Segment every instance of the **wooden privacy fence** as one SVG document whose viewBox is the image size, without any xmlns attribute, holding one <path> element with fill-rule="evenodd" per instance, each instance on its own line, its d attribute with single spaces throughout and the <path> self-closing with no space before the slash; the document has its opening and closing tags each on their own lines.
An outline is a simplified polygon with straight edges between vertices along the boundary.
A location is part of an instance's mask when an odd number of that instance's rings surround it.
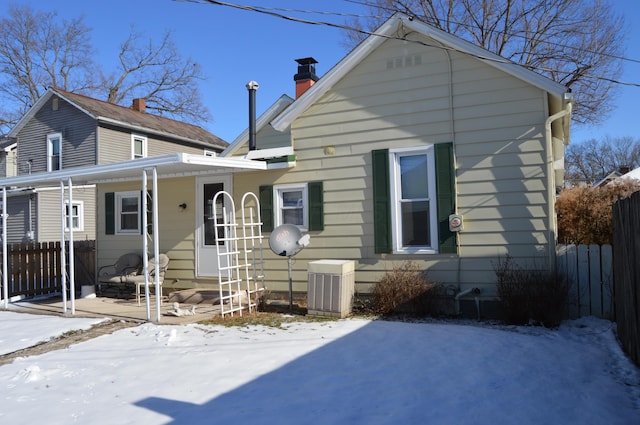
<svg viewBox="0 0 640 425">
<path fill-rule="evenodd" d="M 574 318 L 591 315 L 610 320 L 614 319 L 613 288 L 612 245 L 559 245 L 557 249 L 557 261 L 558 271 L 568 278 L 570 286 L 569 299 L 569 317 Z"/>
<path fill-rule="evenodd" d="M 636 364 L 640 366 L 640 215 L 640 192 L 636 192 L 631 197 L 617 201 L 613 207 L 614 248 L 615 296 L 616 311 L 615 320 L 617 324 L 618 336 L 624 349 Z"/>
<path fill-rule="evenodd" d="M 7 245 L 7 262 L 8 292 L 10 297 L 17 296 L 23 296 L 27 297 L 57 293 L 61 292 L 62 273 L 61 266 L 61 242 L 42 242 L 40 243 L 11 244 Z M 95 284 L 95 240 L 89 241 L 74 241 L 75 288 L 78 292 L 83 284 Z M 67 258 L 67 269 L 69 263 Z"/>
</svg>

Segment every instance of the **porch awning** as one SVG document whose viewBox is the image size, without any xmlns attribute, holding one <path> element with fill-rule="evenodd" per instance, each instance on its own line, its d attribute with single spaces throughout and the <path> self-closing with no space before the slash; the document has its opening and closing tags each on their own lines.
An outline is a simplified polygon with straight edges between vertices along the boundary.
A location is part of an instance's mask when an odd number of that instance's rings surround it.
<svg viewBox="0 0 640 425">
<path fill-rule="evenodd" d="M 171 154 L 92 166 L 79 167 L 49 172 L 45 172 L 5 178 L 0 178 L 0 187 L 2 191 L 2 206 L 6 205 L 8 188 L 41 187 L 59 185 L 61 192 L 61 210 L 64 209 L 65 202 L 64 195 L 66 190 L 68 195 L 67 202 L 72 203 L 72 190 L 74 185 L 141 180 L 143 191 L 147 191 L 147 173 L 151 173 L 153 192 L 157 194 L 157 178 L 179 177 L 205 174 L 209 175 L 252 170 L 267 170 L 267 162 L 238 158 L 212 157 L 196 154 L 176 153 Z M 61 223 L 61 241 L 64 241 L 68 234 L 69 281 L 70 281 L 71 314 L 75 314 L 75 286 L 73 270 L 73 233 L 70 214 L 69 217 L 68 230 L 66 234 L 64 218 Z M 4 308 L 8 308 L 8 297 L 6 223 L 7 215 L 2 211 L 2 290 L 0 298 L 3 302 Z M 155 225 L 153 229 L 153 235 L 142 234 L 143 253 L 148 253 L 148 240 L 153 239 L 153 256 L 158 259 L 159 251 L 159 226 Z M 61 277 L 64 309 L 65 314 L 67 301 L 66 272 Z M 153 223 L 158 223 L 157 210 L 157 195 L 152 198 Z M 160 299 L 156 296 L 156 320 L 160 322 Z M 148 320 L 152 320 L 148 296 L 145 298 Z M 161 291 L 157 273 L 155 279 L 156 295 Z M 66 255 L 61 255 L 61 267 L 66 271 Z M 142 210 L 147 211 L 147 196 L 143 197 Z M 145 277 L 147 275 L 147 255 L 144 260 Z M 148 295 L 149 282 L 145 280 L 145 291 Z M 145 213 L 143 216 L 143 228 L 147 229 Z"/>
<path fill-rule="evenodd" d="M 51 172 L 44 172 L 5 178 L 0 179 L 0 187 L 10 187 L 41 186 L 54 185 L 71 178 L 74 184 L 90 184 L 140 179 L 141 170 L 155 168 L 159 178 L 201 174 L 222 174 L 231 172 L 255 170 L 267 170 L 266 162 L 237 158 L 212 157 L 196 154 L 176 153 L 160 156 L 143 158 L 105 164 L 72 168 Z"/>
</svg>

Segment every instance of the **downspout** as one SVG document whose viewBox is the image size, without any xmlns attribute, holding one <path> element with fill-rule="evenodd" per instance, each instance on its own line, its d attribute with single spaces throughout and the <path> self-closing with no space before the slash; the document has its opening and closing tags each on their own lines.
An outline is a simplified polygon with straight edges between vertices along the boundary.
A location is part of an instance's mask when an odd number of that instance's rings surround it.
<svg viewBox="0 0 640 425">
<path fill-rule="evenodd" d="M 550 270 L 555 270 L 556 258 L 555 248 L 556 242 L 556 238 L 555 231 L 556 227 L 555 208 L 555 180 L 554 159 L 553 144 L 552 123 L 559 119 L 569 116 L 570 118 L 572 111 L 572 97 L 571 93 L 565 93 L 563 100 L 565 103 L 564 109 L 548 117 L 545 122 L 545 133 L 547 152 L 547 173 L 549 181 L 547 193 L 549 201 L 548 232 L 548 253 Z"/>
</svg>

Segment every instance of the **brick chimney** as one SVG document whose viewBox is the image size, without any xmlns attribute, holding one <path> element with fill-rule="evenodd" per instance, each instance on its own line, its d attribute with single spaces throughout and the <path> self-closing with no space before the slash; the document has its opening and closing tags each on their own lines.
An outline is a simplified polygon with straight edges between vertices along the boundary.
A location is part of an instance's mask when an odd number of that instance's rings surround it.
<svg viewBox="0 0 640 425">
<path fill-rule="evenodd" d="M 315 65 L 317 62 L 314 58 L 310 57 L 307 58 L 295 59 L 298 64 L 298 72 L 294 76 L 294 80 L 296 83 L 296 98 L 300 97 L 304 93 L 319 79 L 315 73 Z"/>
<path fill-rule="evenodd" d="M 131 109 L 132 109 L 139 112 L 145 112 L 146 110 L 146 100 L 143 98 L 134 98 L 133 101 Z"/>
</svg>

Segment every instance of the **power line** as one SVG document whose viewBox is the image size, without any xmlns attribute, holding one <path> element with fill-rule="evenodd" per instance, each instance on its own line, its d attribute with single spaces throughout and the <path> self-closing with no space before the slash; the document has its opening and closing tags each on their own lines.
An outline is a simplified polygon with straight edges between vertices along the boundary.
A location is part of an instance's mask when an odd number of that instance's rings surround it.
<svg viewBox="0 0 640 425">
<path fill-rule="evenodd" d="M 546 40 L 540 40 L 540 42 L 548 45 L 571 49 L 621 60 L 640 64 L 640 59 L 635 59 L 624 56 L 599 52 L 583 48 Z M 353 0 L 343 0 L 349 3 L 372 7 L 393 13 L 398 10 L 391 8 L 378 5 L 374 5 L 365 1 Z M 504 34 L 513 37 L 526 39 L 526 37 L 522 35 L 510 32 L 497 30 L 490 30 L 489 32 L 493 34 Z M 448 21 L 458 26 L 464 27 L 468 30 L 475 29 L 479 28 L 472 25 L 452 20 Z M 413 17 L 419 20 L 423 20 L 423 18 L 417 15 L 413 15 Z M 382 17 L 378 15 L 377 17 Z"/>
<path fill-rule="evenodd" d="M 270 7 L 255 6 L 243 5 L 215 0 L 182 0 L 182 1 L 201 4 L 204 3 L 264 14 L 274 17 L 294 22 L 311 25 L 324 26 L 340 29 L 357 32 L 367 36 L 373 35 L 385 38 L 417 43 L 429 47 L 439 48 L 456 52 L 472 56 L 482 60 L 508 64 L 514 64 L 522 66 L 531 70 L 555 73 L 569 74 L 568 71 L 547 68 L 522 64 L 506 59 L 498 59 L 464 52 L 451 47 L 431 44 L 417 40 L 410 40 L 403 37 L 381 35 L 364 29 L 351 26 L 324 21 L 319 21 L 300 18 L 283 14 L 278 12 L 291 12 L 332 15 L 341 16 L 366 17 L 362 15 L 352 14 L 345 14 L 334 12 L 323 12 L 315 10 L 290 9 Z M 640 83 L 627 82 L 607 77 L 588 74 L 582 74 L 583 77 L 609 82 L 615 84 L 636 87 L 640 87 Z M 368 5 L 369 4 L 351 0 L 344 0 L 353 3 Z M 640 60 L 625 58 L 623 59 L 640 63 Z M 546 42 L 553 45 L 555 43 Z M 559 43 L 554 45 L 561 46 Z"/>
</svg>

